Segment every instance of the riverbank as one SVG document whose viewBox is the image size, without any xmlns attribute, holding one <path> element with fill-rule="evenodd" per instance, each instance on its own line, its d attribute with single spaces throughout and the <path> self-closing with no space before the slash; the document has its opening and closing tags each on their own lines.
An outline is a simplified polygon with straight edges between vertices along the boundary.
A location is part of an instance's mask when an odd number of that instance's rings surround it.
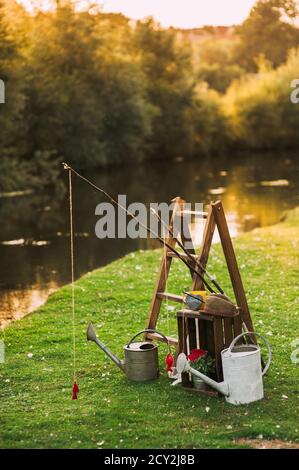
<svg viewBox="0 0 299 470">
<path fill-rule="evenodd" d="M 120 167 L 110 171 L 95 170 L 84 175 L 114 195 L 126 194 L 128 203 L 137 201 L 143 203 L 169 201 L 176 195 L 182 196 L 185 200 L 209 203 L 220 195 L 227 215 L 231 235 L 238 235 L 258 227 L 263 227 L 277 223 L 283 211 L 291 209 L 298 205 L 299 183 L 299 155 L 292 153 L 256 152 L 224 155 L 217 159 L 199 158 L 182 162 L 160 162 Z M 11 223 L 3 223 L 0 236 L 0 327 L 14 319 L 18 319 L 40 306 L 48 295 L 70 281 L 70 271 L 68 262 L 69 244 L 69 222 L 66 191 L 56 191 L 54 196 L 51 189 L 29 196 L 1 199 L 0 218 Z M 74 188 L 76 276 L 80 277 L 87 272 L 106 265 L 130 252 L 153 247 L 146 240 L 114 239 L 98 240 L 94 234 L 97 218 L 94 214 L 96 205 L 103 200 L 96 191 L 74 178 Z M 60 174 L 66 183 L 66 174 Z"/>
<path fill-rule="evenodd" d="M 244 234 L 234 241 L 256 331 L 267 335 L 273 349 L 273 364 L 265 379 L 265 400 L 242 407 L 229 406 L 224 400 L 188 394 L 179 387 L 171 387 L 164 370 L 165 345 L 158 345 L 162 376 L 154 384 L 130 384 L 113 363 L 92 344 L 85 341 L 85 330 L 89 321 L 93 322 L 100 338 L 117 354 L 122 357 L 122 347 L 134 333 L 144 327 L 161 254 L 161 250 L 132 253 L 109 265 L 86 275 L 76 282 L 77 316 L 77 365 L 80 390 L 78 401 L 70 400 L 72 381 L 72 336 L 69 285 L 52 294 L 44 306 L 22 320 L 14 322 L 0 335 L 6 346 L 6 362 L 0 365 L 0 448 L 7 448 L 91 448 L 151 448 L 196 447 L 211 448 L 248 447 L 271 440 L 273 446 L 277 440 L 299 443 L 298 409 L 298 393 L 299 365 L 291 362 L 292 341 L 299 339 L 299 287 L 298 283 L 299 247 L 299 208 L 290 213 L 283 223 Z M 215 273 L 227 291 L 231 293 L 228 276 L 224 269 L 220 247 L 214 246 L 208 270 Z M 190 284 L 184 265 L 175 260 L 177 265 L 168 287 L 170 291 L 179 293 Z M 158 328 L 167 334 L 176 334 L 175 313 L 164 310 Z"/>
</svg>

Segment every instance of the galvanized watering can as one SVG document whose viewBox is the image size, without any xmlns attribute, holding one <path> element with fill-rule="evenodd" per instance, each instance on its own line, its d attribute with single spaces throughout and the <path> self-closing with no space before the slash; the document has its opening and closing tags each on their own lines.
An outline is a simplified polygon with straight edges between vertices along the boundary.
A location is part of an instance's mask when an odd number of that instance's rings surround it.
<svg viewBox="0 0 299 470">
<path fill-rule="evenodd" d="M 90 323 L 87 329 L 87 339 L 96 343 L 112 360 L 126 375 L 128 379 L 135 381 L 149 381 L 158 378 L 159 374 L 158 353 L 158 349 L 157 345 L 149 341 L 145 341 L 133 342 L 137 336 L 143 333 L 156 333 L 163 337 L 168 342 L 167 338 L 161 333 L 152 329 L 146 329 L 139 332 L 132 338 L 126 346 L 124 346 L 125 360 L 121 360 L 114 355 L 97 337 L 92 324 Z"/>
<path fill-rule="evenodd" d="M 218 383 L 191 367 L 184 353 L 181 353 L 178 357 L 176 367 L 178 373 L 187 372 L 199 377 L 210 386 L 225 396 L 227 402 L 236 405 L 250 403 L 261 399 L 264 397 L 262 376 L 267 372 L 270 365 L 272 355 L 270 346 L 267 340 L 261 334 L 250 332 L 246 332 L 241 334 L 234 339 L 229 347 L 221 352 L 224 382 Z M 248 335 L 260 336 L 266 344 L 269 354 L 268 362 L 262 372 L 260 349 L 258 345 L 252 344 L 244 344 L 236 346 L 236 344 L 242 337 Z"/>
</svg>

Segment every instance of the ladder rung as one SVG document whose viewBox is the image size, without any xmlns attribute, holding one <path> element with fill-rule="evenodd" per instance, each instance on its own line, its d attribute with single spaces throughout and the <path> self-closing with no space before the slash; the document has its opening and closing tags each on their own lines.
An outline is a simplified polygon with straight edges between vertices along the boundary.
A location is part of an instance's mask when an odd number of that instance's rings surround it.
<svg viewBox="0 0 299 470">
<path fill-rule="evenodd" d="M 176 258 L 177 258 L 177 254 L 173 252 L 169 251 L 168 253 L 167 251 L 167 257 Z M 189 256 L 183 253 L 180 253 L 180 256 L 184 259 L 191 259 L 188 257 Z M 191 254 L 191 257 L 194 258 L 195 261 L 197 261 L 198 257 L 197 255 Z"/>
<path fill-rule="evenodd" d="M 157 295 L 158 298 L 175 302 L 183 303 L 183 297 L 178 295 L 173 294 L 165 292 L 158 292 Z"/>
<path fill-rule="evenodd" d="M 147 333 L 146 337 L 149 339 L 152 339 L 160 341 L 166 343 L 165 339 L 158 334 L 156 333 Z M 166 336 L 170 345 L 176 345 L 178 344 L 178 340 L 177 339 L 172 337 Z"/>
<path fill-rule="evenodd" d="M 206 219 L 208 215 L 208 213 L 206 212 L 198 211 L 188 210 L 184 210 L 177 213 L 180 215 L 194 215 L 201 218 Z"/>
</svg>

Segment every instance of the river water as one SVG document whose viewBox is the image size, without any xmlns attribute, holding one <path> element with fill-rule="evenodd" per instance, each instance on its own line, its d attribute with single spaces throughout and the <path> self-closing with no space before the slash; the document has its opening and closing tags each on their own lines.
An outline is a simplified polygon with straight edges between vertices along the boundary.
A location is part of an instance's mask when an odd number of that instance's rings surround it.
<svg viewBox="0 0 299 470">
<path fill-rule="evenodd" d="M 259 226 L 265 226 L 277 222 L 284 211 L 299 204 L 299 158 L 292 154 L 243 154 L 232 157 L 200 158 L 190 161 L 176 160 L 172 162 L 160 162 L 106 170 L 98 169 L 84 175 L 115 196 L 126 193 L 128 202 L 169 202 L 174 196 L 181 196 L 187 201 L 208 204 L 211 200 L 222 199 L 232 236 Z M 60 190 L 39 194 L 9 195 L 0 193 L 0 328 L 32 311 L 44 302 L 49 294 L 70 280 L 69 245 L 69 224 L 67 195 Z M 97 267 L 102 266 L 133 250 L 151 248 L 155 246 L 152 241 L 137 239 L 98 240 L 95 235 L 95 224 L 98 218 L 94 212 L 97 204 L 104 201 L 103 197 L 80 180 L 74 178 L 74 212 L 75 228 L 76 278 Z M 66 180 L 66 174 L 62 172 L 61 178 Z"/>
</svg>

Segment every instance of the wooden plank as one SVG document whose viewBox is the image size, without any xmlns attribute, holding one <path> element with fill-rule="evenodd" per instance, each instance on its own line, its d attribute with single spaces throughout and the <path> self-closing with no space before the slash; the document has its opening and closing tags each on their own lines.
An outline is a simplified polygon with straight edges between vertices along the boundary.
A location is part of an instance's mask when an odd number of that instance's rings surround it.
<svg viewBox="0 0 299 470">
<path fill-rule="evenodd" d="M 206 219 L 208 216 L 208 212 L 199 211 L 189 210 L 184 209 L 181 213 L 183 215 L 194 215 L 200 218 Z"/>
<path fill-rule="evenodd" d="M 177 258 L 178 258 L 177 254 L 173 252 L 169 251 L 168 250 L 167 255 L 168 257 Z M 186 260 L 189 261 L 190 257 L 184 253 L 180 252 L 179 252 L 181 257 Z M 195 262 L 197 260 L 198 256 L 195 254 L 190 253 L 191 257 L 194 258 Z"/>
<path fill-rule="evenodd" d="M 195 319 L 190 317 L 187 319 L 188 325 L 189 343 L 190 353 L 192 349 L 196 349 L 197 348 L 196 335 L 196 326 Z"/>
<path fill-rule="evenodd" d="M 224 318 L 223 320 L 224 332 L 225 344 L 224 342 L 226 349 L 230 345 L 234 337 L 233 324 L 233 319 L 229 318 Z"/>
<path fill-rule="evenodd" d="M 206 348 L 205 348 L 214 359 L 215 357 L 215 351 L 214 332 L 214 326 L 215 318 L 213 318 L 213 322 L 206 322 L 205 329 L 206 327 Z"/>
<path fill-rule="evenodd" d="M 177 312 L 177 316 L 183 317 L 183 316 L 196 319 L 209 321 L 211 322 L 213 321 L 213 317 L 214 316 L 203 313 L 203 311 L 194 311 L 186 309 L 182 309 Z"/>
<path fill-rule="evenodd" d="M 218 381 L 222 381 L 223 379 L 222 363 L 221 356 L 221 352 L 224 348 L 224 340 L 223 333 L 222 322 L 221 318 L 216 317 L 214 323 L 214 346 L 215 350 L 214 351 L 215 355 L 216 367 L 216 372 Z"/>
<path fill-rule="evenodd" d="M 178 343 L 177 354 L 184 352 L 184 347 L 183 328 L 183 317 L 177 316 L 178 334 Z"/>
<path fill-rule="evenodd" d="M 186 333 L 185 316 L 177 316 L 177 317 L 179 341 L 176 353 L 176 357 L 177 357 L 179 353 L 184 352 L 187 356 L 187 350 Z M 186 385 L 190 383 L 189 374 L 187 373 L 183 373 L 182 376 L 182 385 Z"/>
<path fill-rule="evenodd" d="M 233 323 L 234 337 L 235 337 L 242 333 L 242 322 L 239 315 L 239 317 L 237 317 L 233 318 Z M 243 342 L 242 340 L 240 343 Z M 244 340 L 245 342 L 245 337 Z"/>
<path fill-rule="evenodd" d="M 206 322 L 207 321 L 201 320 L 198 321 L 199 334 L 199 338 L 200 348 L 206 350 L 207 350 L 208 346 L 207 341 Z"/>
<path fill-rule="evenodd" d="M 203 239 L 200 251 L 198 258 L 199 263 L 205 268 L 206 267 L 212 242 L 213 237 L 215 229 L 215 221 L 211 205 L 208 212 L 208 213 L 203 235 Z M 192 287 L 191 290 L 201 290 L 206 289 L 202 281 L 198 275 L 194 274 L 193 277 Z M 196 263 L 196 267 L 197 271 L 202 272 L 201 268 L 200 268 L 198 263 Z"/>
<path fill-rule="evenodd" d="M 158 291 L 157 296 L 159 299 L 168 300 L 174 302 L 183 303 L 183 297 L 178 295 L 173 294 L 165 292 L 159 292 Z"/>
<path fill-rule="evenodd" d="M 181 216 L 181 224 L 180 229 L 181 241 L 184 247 L 185 247 L 187 241 L 189 245 L 189 247 L 185 249 L 187 250 L 189 254 L 193 255 L 194 258 L 196 254 L 193 244 L 188 224 L 184 223 L 184 218 L 185 217 Z M 189 263 L 192 268 L 195 269 L 196 260 L 195 258 L 192 262 L 189 258 Z M 192 269 L 189 269 L 191 277 L 192 279 L 193 277 L 193 273 Z M 181 211 L 180 214 L 183 214 L 183 211 Z M 177 213 L 176 216 L 178 216 Z"/>
<path fill-rule="evenodd" d="M 147 333 L 146 336 L 146 338 L 150 339 L 155 340 L 166 343 L 165 339 L 156 333 Z M 175 347 L 178 343 L 178 339 L 172 337 L 166 336 L 167 340 L 168 338 L 168 343 L 171 345 L 175 345 Z"/>
<path fill-rule="evenodd" d="M 219 397 L 220 395 L 217 391 L 211 388 L 210 388 L 206 390 L 200 390 L 193 387 L 192 383 L 188 383 L 190 384 L 183 385 L 183 389 L 188 392 L 206 395 L 212 397 Z"/>
<path fill-rule="evenodd" d="M 170 257 L 166 257 L 166 263 L 163 255 L 161 260 L 157 278 L 156 285 L 154 290 L 150 307 L 147 319 L 146 328 L 156 329 L 156 327 L 162 301 L 162 299 L 157 296 L 157 292 L 164 292 L 172 260 Z M 173 210 L 172 218 L 170 222 L 170 228 L 173 229 L 173 223 L 176 212 L 182 210 L 184 206 L 185 201 L 180 198 L 176 198 L 176 203 Z M 167 240 L 167 242 L 170 246 L 175 247 L 176 241 L 171 235 Z"/>
<path fill-rule="evenodd" d="M 211 204 L 214 217 L 218 230 L 222 246 L 229 272 L 235 296 L 237 303 L 241 310 L 240 313 L 249 331 L 253 331 L 253 326 L 245 293 L 234 250 L 221 201 L 216 202 Z M 239 323 L 241 323 L 241 319 L 237 316 L 234 320 L 234 324 L 237 330 L 239 330 Z"/>
</svg>

